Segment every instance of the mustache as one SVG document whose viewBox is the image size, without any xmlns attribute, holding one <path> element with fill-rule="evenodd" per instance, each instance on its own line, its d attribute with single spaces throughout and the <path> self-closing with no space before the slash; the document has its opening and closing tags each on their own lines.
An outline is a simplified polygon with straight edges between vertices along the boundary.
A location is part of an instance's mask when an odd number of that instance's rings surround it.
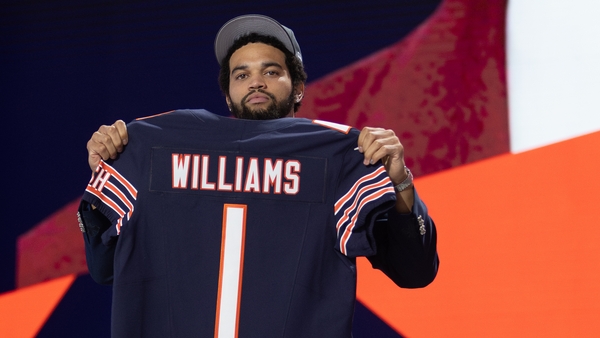
<svg viewBox="0 0 600 338">
<path fill-rule="evenodd" d="M 242 98 L 242 104 L 246 102 L 249 96 L 258 92 L 268 96 L 269 98 L 275 102 L 276 100 L 275 96 L 272 94 L 261 89 L 258 89 L 251 92 L 250 92 Z"/>
</svg>

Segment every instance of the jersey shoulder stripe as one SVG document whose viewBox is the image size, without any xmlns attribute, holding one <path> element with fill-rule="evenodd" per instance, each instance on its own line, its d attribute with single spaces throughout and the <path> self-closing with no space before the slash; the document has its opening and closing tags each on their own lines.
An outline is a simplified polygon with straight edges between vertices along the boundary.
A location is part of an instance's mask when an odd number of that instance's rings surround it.
<svg viewBox="0 0 600 338">
<path fill-rule="evenodd" d="M 320 125 L 340 132 L 344 134 L 348 134 L 352 128 L 351 126 L 341 124 L 327 121 L 319 120 L 313 120 L 312 123 Z"/>
<path fill-rule="evenodd" d="M 340 217 L 337 223 L 336 228 L 339 234 L 340 229 L 348 223 L 353 223 L 352 219 L 353 215 L 360 213 L 360 204 L 363 199 L 374 191 L 377 191 L 384 188 L 389 187 L 388 184 L 389 178 L 385 177 L 381 177 L 379 181 L 369 181 L 370 183 L 365 185 L 359 189 L 353 198 L 348 202 L 352 202 L 345 206 L 343 213 Z"/>
<path fill-rule="evenodd" d="M 348 255 L 348 250 L 347 245 L 352 235 L 354 228 L 356 227 L 357 221 L 362 209 L 369 203 L 375 201 L 380 198 L 386 194 L 390 193 L 394 193 L 394 189 L 390 187 L 385 187 L 375 191 L 370 194 L 363 199 L 361 201 L 349 224 L 346 227 L 343 234 L 340 239 L 340 250 L 343 255 Z"/>
<path fill-rule="evenodd" d="M 137 189 L 122 175 L 113 167 L 104 161 L 102 159 L 96 171 L 104 170 L 111 174 L 111 176 L 115 178 L 127 191 L 132 198 L 135 199 L 137 198 Z"/>
<path fill-rule="evenodd" d="M 101 160 L 97 169 L 87 186 L 85 191 L 96 197 L 99 201 L 101 205 L 96 205 L 96 207 L 102 208 L 102 205 L 112 210 L 116 216 L 108 218 L 114 223 L 117 235 L 119 235 L 122 224 L 125 217 L 130 220 L 134 211 L 134 201 L 137 199 L 138 193 L 137 189 L 122 175 L 113 167 Z"/>
<path fill-rule="evenodd" d="M 342 197 L 338 199 L 334 206 L 334 214 L 338 215 L 337 214 L 347 202 L 355 197 L 358 191 L 360 186 L 364 185 L 365 183 L 375 179 L 385 173 L 385 168 L 382 166 L 375 171 L 374 171 L 364 176 L 357 180 L 354 184 Z"/>
<path fill-rule="evenodd" d="M 175 110 L 170 110 L 172 111 L 169 111 L 161 113 L 148 116 L 136 118 L 135 120 L 138 121 L 144 120 L 160 116 L 168 114 L 175 112 Z"/>
<path fill-rule="evenodd" d="M 337 241 L 336 245 L 342 254 L 349 255 L 348 243 L 349 243 L 356 227 L 364 223 L 365 213 L 374 207 L 368 203 L 373 202 L 380 203 L 381 199 L 387 195 L 396 197 L 390 180 L 384 167 L 382 166 L 376 170 L 358 179 L 344 195 L 335 203 L 334 210 L 334 214 L 337 220 L 336 225 Z"/>
</svg>

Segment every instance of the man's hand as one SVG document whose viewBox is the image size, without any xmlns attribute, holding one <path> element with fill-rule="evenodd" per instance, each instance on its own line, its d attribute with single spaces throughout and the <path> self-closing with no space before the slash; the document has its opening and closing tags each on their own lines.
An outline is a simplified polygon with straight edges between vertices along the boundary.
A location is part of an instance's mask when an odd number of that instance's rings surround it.
<svg viewBox="0 0 600 338">
<path fill-rule="evenodd" d="M 393 130 L 380 128 L 364 127 L 359 135 L 358 144 L 359 151 L 364 154 L 364 165 L 373 164 L 381 160 L 393 184 L 398 185 L 409 176 L 405 169 L 404 152 L 404 148 L 395 134 Z M 397 198 L 396 211 L 403 213 L 410 213 L 414 200 L 414 193 L 411 187 L 397 194 Z"/>
<path fill-rule="evenodd" d="M 118 120 L 111 125 L 103 125 L 95 132 L 87 143 L 88 157 L 88 162 L 92 171 L 95 171 L 99 164 L 100 160 L 115 159 L 119 153 L 123 151 L 124 147 L 128 142 L 128 136 L 125 122 L 121 120 Z"/>
<path fill-rule="evenodd" d="M 380 128 L 364 127 L 359 136 L 358 143 L 359 151 L 364 154 L 364 161 L 365 165 L 373 164 L 380 160 L 382 161 L 394 185 L 401 183 L 408 175 L 404 168 L 405 164 L 404 159 L 404 149 L 398 138 L 395 134 L 393 130 Z"/>
</svg>

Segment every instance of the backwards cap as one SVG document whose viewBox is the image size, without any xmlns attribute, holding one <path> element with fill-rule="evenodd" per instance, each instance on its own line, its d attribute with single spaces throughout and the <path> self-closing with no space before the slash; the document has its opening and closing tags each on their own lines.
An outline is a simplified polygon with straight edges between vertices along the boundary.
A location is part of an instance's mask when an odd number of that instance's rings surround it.
<svg viewBox="0 0 600 338">
<path fill-rule="evenodd" d="M 255 14 L 250 14 L 236 17 L 230 20 L 221 27 L 215 39 L 215 52 L 217 60 L 220 64 L 230 48 L 236 40 L 242 36 L 253 33 L 257 33 L 268 36 L 273 36 L 283 43 L 287 50 L 297 57 L 302 63 L 302 57 L 300 48 L 292 30 L 282 25 L 275 20 L 267 16 Z"/>
</svg>

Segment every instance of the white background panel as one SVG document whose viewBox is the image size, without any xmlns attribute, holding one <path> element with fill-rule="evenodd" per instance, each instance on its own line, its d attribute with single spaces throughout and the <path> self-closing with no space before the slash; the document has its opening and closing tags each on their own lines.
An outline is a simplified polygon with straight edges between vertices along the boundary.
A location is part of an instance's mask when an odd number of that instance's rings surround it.
<svg viewBox="0 0 600 338">
<path fill-rule="evenodd" d="M 594 0 L 574 0 L 570 1 L 548 0 L 509 0 L 507 24 L 507 44 L 509 115 L 512 152 L 520 152 L 600 130 L 600 110 L 598 103 L 600 84 L 600 1 Z"/>
</svg>

